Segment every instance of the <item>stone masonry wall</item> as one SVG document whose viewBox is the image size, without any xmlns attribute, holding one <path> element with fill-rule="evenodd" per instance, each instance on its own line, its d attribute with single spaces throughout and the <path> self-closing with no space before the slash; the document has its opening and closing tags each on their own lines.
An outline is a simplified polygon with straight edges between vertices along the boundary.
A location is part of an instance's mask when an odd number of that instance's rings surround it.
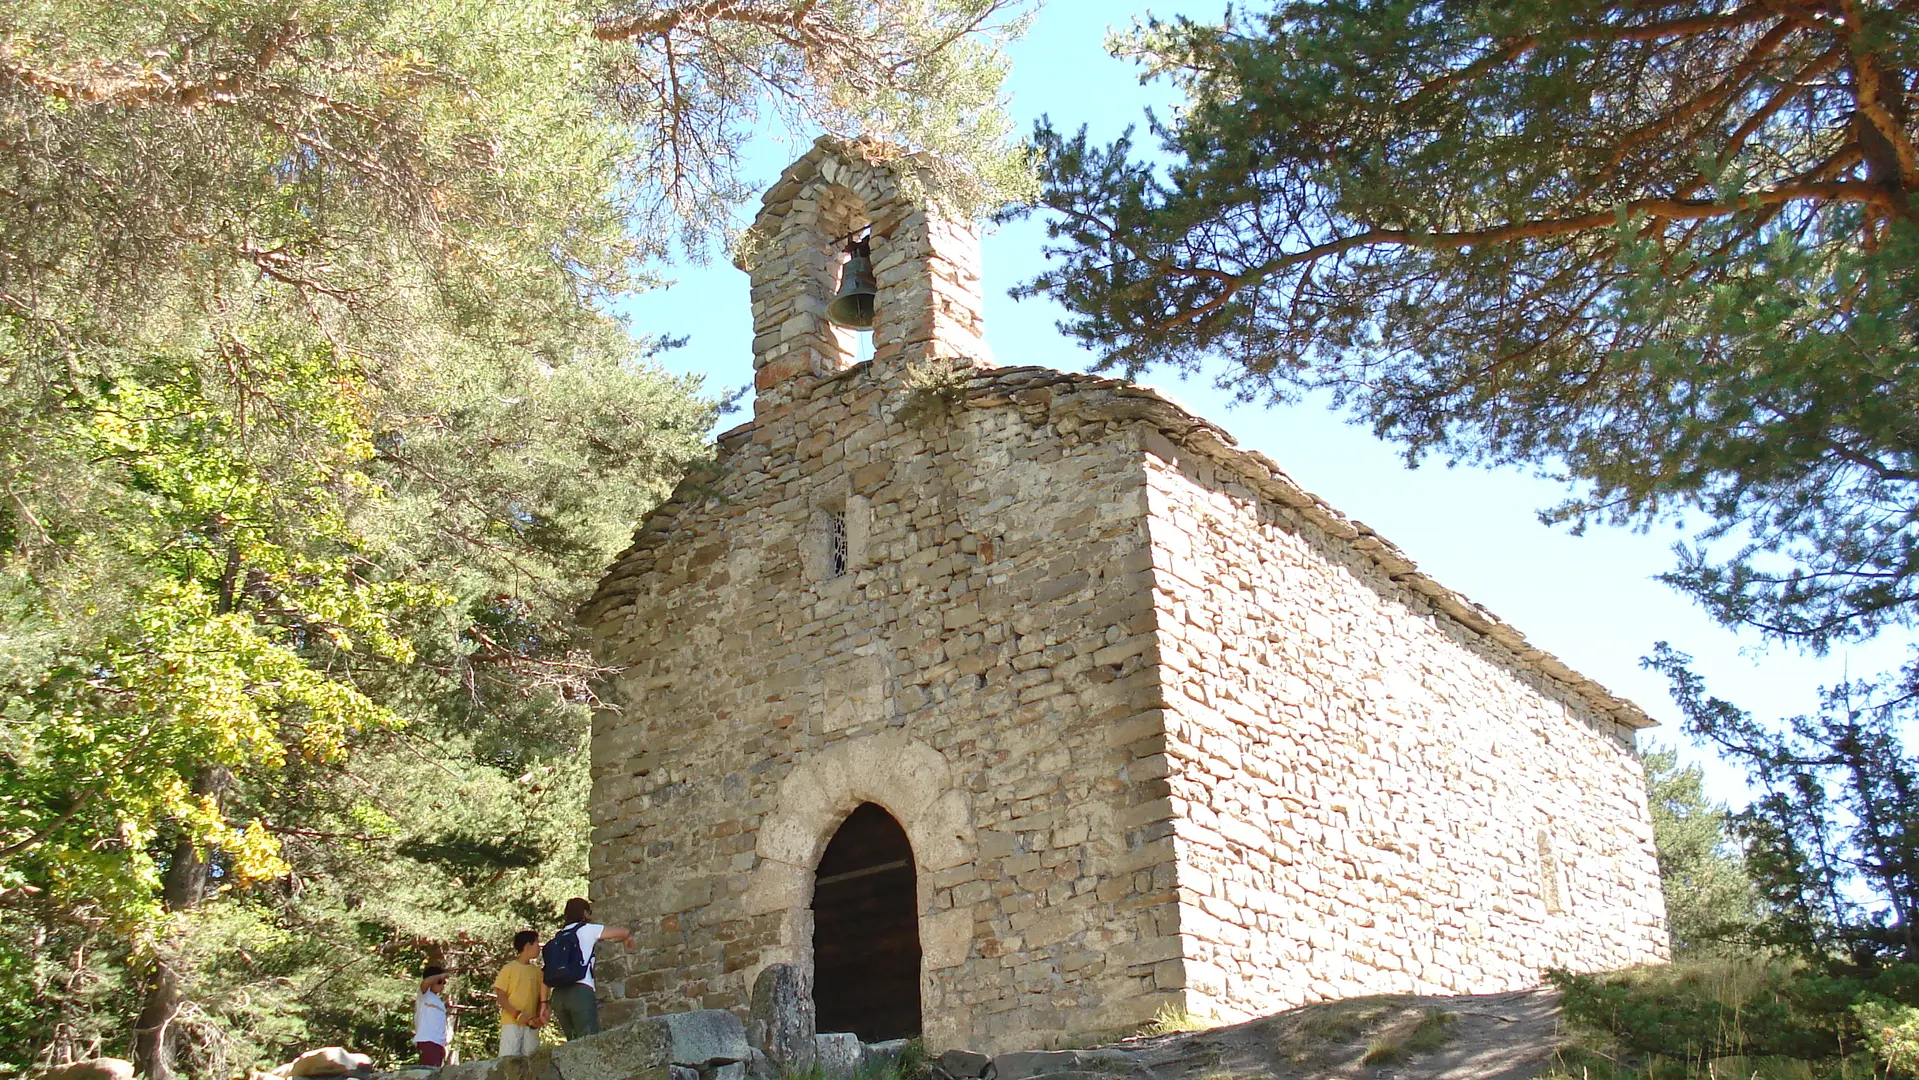
<svg viewBox="0 0 1919 1080">
<path fill-rule="evenodd" d="M 722 439 L 718 471 L 689 481 L 648 522 L 584 614 L 602 659 L 623 669 L 608 691 L 619 708 L 595 719 L 591 889 L 604 919 L 637 926 L 640 946 L 601 955 L 609 1019 L 703 1007 L 738 1008 L 764 964 L 809 960 L 811 868 L 842 817 L 862 800 L 881 803 L 905 824 L 918 863 L 923 951 L 922 996 L 930 1045 L 1014 1050 L 1135 1023 L 1178 994 L 1179 944 L 1153 648 L 1154 620 L 1138 425 L 1051 418 L 1042 396 L 901 419 L 908 396 L 896 365 L 856 366 Z M 844 514 L 847 572 L 834 578 L 820 530 Z"/>
<path fill-rule="evenodd" d="M 1424 574 L 1388 543 L 1297 488 L 1276 467 L 1145 387 L 1034 368 L 993 368 L 982 360 L 977 233 L 914 204 L 897 170 L 913 163 L 823 139 L 774 186 L 738 254 L 752 281 L 756 420 L 720 437 L 717 461 L 650 516 L 580 616 L 615 675 L 594 725 L 591 886 L 601 917 L 637 928 L 639 948 L 605 950 L 599 978 L 609 1021 L 700 1008 L 743 1009 L 755 976 L 771 962 L 811 967 L 813 872 L 837 826 L 864 801 L 896 817 L 914 848 L 925 1038 L 934 1049 L 1021 1050 L 1135 1025 L 1167 1003 L 1230 1018 L 1354 992 L 1493 990 L 1531 982 L 1547 964 L 1599 969 L 1665 956 L 1662 908 L 1632 730 L 1646 718 Z M 825 321 L 845 236 L 870 228 L 879 291 L 872 361 L 853 364 L 853 336 Z"/>
<path fill-rule="evenodd" d="M 1335 539 L 1289 507 L 1262 498 L 1243 478 L 1154 434 L 1146 458 L 1167 723 L 1187 1007 L 1237 1020 L 1312 1000 L 1381 992 L 1490 993 L 1533 983 L 1549 964 L 1594 971 L 1667 958 L 1663 908 L 1641 771 L 1631 729 L 1434 608 L 1426 596 L 1398 584 L 1346 539 Z"/>
</svg>

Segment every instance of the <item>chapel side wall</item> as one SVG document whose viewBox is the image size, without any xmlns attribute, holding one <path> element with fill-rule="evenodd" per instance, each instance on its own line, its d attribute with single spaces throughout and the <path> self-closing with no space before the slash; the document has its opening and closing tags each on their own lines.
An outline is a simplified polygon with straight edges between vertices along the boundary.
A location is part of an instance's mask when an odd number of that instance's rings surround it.
<svg viewBox="0 0 1919 1080">
<path fill-rule="evenodd" d="M 1131 427 L 1091 423 L 1060 431 L 1041 402 L 958 409 L 951 416 L 902 421 L 900 384 L 863 365 L 728 441 L 709 496 L 689 487 L 643 528 L 640 541 L 609 577 L 594 621 L 600 659 L 624 670 L 607 690 L 621 711 L 596 717 L 593 754 L 591 890 L 602 916 L 637 927 L 639 947 L 602 956 L 609 1019 L 698 1008 L 743 1009 L 755 974 L 768 962 L 809 962 L 807 898 L 788 886 L 811 871 L 790 865 L 793 788 L 817 786 L 804 764 L 827 761 L 849 791 L 890 765 L 861 749 L 911 739 L 933 747 L 949 766 L 972 846 L 954 865 L 920 873 L 924 1014 L 931 1048 L 1020 1049 L 1137 1023 L 1178 995 L 1179 944 L 1145 520 L 1145 478 Z M 823 506 L 847 510 L 849 573 L 819 581 L 812 528 Z M 865 796 L 893 809 L 903 794 L 878 781 Z M 821 847 L 838 821 L 815 822 Z"/>
<path fill-rule="evenodd" d="M 1236 1020 L 1309 1001 L 1383 992 L 1482 993 L 1533 985 L 1547 966 L 1596 971 L 1668 958 L 1667 933 L 1642 773 L 1631 729 L 1599 716 L 1392 582 L 1365 556 L 1231 477 L 1151 436 L 1147 463 L 1189 1009 Z"/>
</svg>

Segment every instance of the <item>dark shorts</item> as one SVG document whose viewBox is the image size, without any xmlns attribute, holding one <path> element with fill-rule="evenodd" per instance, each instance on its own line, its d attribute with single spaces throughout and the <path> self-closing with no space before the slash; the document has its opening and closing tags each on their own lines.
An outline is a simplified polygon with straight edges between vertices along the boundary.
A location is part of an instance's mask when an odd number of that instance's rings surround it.
<svg viewBox="0 0 1919 1080">
<path fill-rule="evenodd" d="M 442 1044 L 430 1042 L 416 1042 L 416 1047 L 418 1051 L 421 1064 L 430 1067 L 439 1067 L 444 1063 L 446 1048 Z"/>
</svg>

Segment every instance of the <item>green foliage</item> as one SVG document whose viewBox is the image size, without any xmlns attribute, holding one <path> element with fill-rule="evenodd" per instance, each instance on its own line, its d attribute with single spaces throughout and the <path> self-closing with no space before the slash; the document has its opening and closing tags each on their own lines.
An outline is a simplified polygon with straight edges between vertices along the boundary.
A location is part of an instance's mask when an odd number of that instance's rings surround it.
<svg viewBox="0 0 1919 1080">
<path fill-rule="evenodd" d="M 1710 695 L 1689 666 L 1690 658 L 1662 643 L 1646 664 L 1666 675 L 1691 735 L 1710 743 L 1744 767 L 1763 794 L 1731 818 L 1734 833 L 1744 846 L 1745 866 L 1763 904 L 1763 918 L 1745 937 L 1791 951 L 1816 964 L 1837 956 L 1861 966 L 1893 962 L 1919 963 L 1919 936 L 1915 936 L 1914 913 L 1919 901 L 1919 772 L 1900 735 L 1911 725 L 1915 697 L 1880 680 L 1855 680 L 1825 690 L 1818 713 L 1789 718 L 1779 727 L 1763 724 L 1732 703 Z"/>
<path fill-rule="evenodd" d="M 1553 1074 L 1624 1078 L 1742 1076 L 1811 1078 L 1912 1075 L 1898 1056 L 1908 1044 L 1909 1003 L 1919 999 L 1919 967 L 1901 963 L 1869 971 L 1838 964 L 1711 959 L 1605 975 L 1549 974 L 1561 994 L 1561 1008 L 1579 1039 Z"/>
<path fill-rule="evenodd" d="M 958 364 L 949 359 L 937 358 L 910 366 L 903 379 L 904 400 L 897 414 L 903 422 L 914 427 L 926 427 L 946 422 L 960 406 L 966 395 L 970 373 L 966 365 Z"/>
<path fill-rule="evenodd" d="M 1042 124 L 1036 136 L 1055 265 L 1024 289 L 1053 296 L 1073 313 L 1069 329 L 1124 371 L 1226 357 L 1225 382 L 1250 399 L 1325 390 L 1409 454 L 1535 467 L 1574 486 L 1547 521 L 1643 525 L 1695 513 L 1705 526 L 1665 578 L 1722 621 L 1817 650 L 1919 622 L 1919 141 L 1919 114 L 1906 99 L 1919 71 L 1919 15 L 1911 6 L 1815 0 L 1788 8 L 1685 0 L 1644 4 L 1459 0 L 1290 0 L 1215 23 L 1148 21 L 1114 45 L 1187 92 L 1188 104 L 1154 131 L 1167 164 L 1156 167 L 1124 139 L 1102 148 Z M 1621 1075 L 1654 1075 L 1663 1060 L 1703 1076 L 1727 1058 L 1785 1061 L 1786 1076 L 1871 1071 L 1855 1010 L 1871 998 L 1913 1004 L 1885 986 L 1919 958 L 1913 929 L 1919 775 L 1901 742 L 1919 687 L 1919 667 L 1827 690 L 1819 713 L 1770 727 L 1705 691 L 1683 655 L 1663 647 L 1647 662 L 1668 676 L 1688 727 L 1750 770 L 1764 797 L 1729 820 L 1741 858 L 1722 847 L 1720 814 L 1670 762 L 1650 763 L 1673 926 L 1685 951 L 1737 927 L 1741 944 L 1773 948 L 1802 966 L 1729 1003 L 1680 984 L 1564 982 L 1569 1002 L 1644 1062 L 1619 1065 Z M 1898 1053 L 1905 1014 L 1874 1013 L 1887 1055 Z"/>
<path fill-rule="evenodd" d="M 1546 517 L 1571 522 L 1644 523 L 1696 508 L 1707 527 L 1667 579 L 1723 619 L 1820 646 L 1912 623 L 1919 565 L 1919 341 L 1919 235 L 1912 196 L 1919 191 L 1919 112 L 1905 101 L 1919 71 L 1919 15 L 1910 6 L 1819 0 L 1786 7 L 1680 0 L 1648 4 L 1466 0 L 1313 0 L 1231 15 L 1221 24 L 1149 21 L 1115 47 L 1185 89 L 1189 102 L 1155 132 L 1168 165 L 1158 169 L 1125 139 L 1103 148 L 1042 125 L 1036 135 L 1055 266 L 1027 285 L 1070 309 L 1069 330 L 1128 373 L 1159 362 L 1194 371 L 1211 355 L 1229 361 L 1223 380 L 1250 398 L 1324 388 L 1410 455 L 1536 466 L 1575 485 L 1576 496 Z"/>
<path fill-rule="evenodd" d="M 1919 1075 L 1919 1009 L 1868 997 L 1853 1007 L 1853 1012 L 1873 1052 L 1894 1074 Z"/>
<path fill-rule="evenodd" d="M 1730 835 L 1727 809 L 1705 798 L 1702 773 L 1696 766 L 1679 767 L 1676 750 L 1654 749 L 1643 755 L 1648 797 L 1671 939 L 1676 957 L 1724 948 L 1758 917 L 1753 889 L 1745 871 L 1742 856 Z"/>
<path fill-rule="evenodd" d="M 735 150 L 768 100 L 792 123 L 952 155 L 935 194 L 977 208 L 1018 192 L 1028 172 L 1007 144 L 997 42 L 1020 28 L 1013 0 L 794 3 L 781 20 L 744 5 L 689 5 L 634 17 L 557 0 L 170 0 L 121 6 L 30 0 L 0 12 L 0 892 L 0 1076 L 91 1053 L 131 1054 L 157 1080 L 174 1065 L 207 1077 L 273 1063 L 314 1042 L 344 1042 L 393 1062 L 408 1051 L 413 972 L 428 959 L 459 969 L 460 1048 L 472 1056 L 494 1034 L 486 987 L 515 929 L 549 923 L 563 898 L 585 891 L 586 720 L 599 674 L 572 615 L 644 513 L 698 456 L 715 407 L 650 362 L 657 347 L 606 316 L 602 301 L 637 286 L 671 236 L 708 236 L 741 194 Z"/>
<path fill-rule="evenodd" d="M 1035 184 L 1030 158 L 1011 140 L 1002 87 L 1007 69 L 1000 45 L 1023 33 L 1038 0 L 767 0 L 751 4 L 638 4 L 590 2 L 594 36 L 608 43 L 610 103 L 641 135 L 629 176 L 644 193 L 642 228 L 649 237 L 679 232 L 697 252 L 703 238 L 725 226 L 729 211 L 745 194 L 738 175 L 740 150 L 749 135 L 774 120 L 796 133 L 819 131 L 860 142 L 875 161 L 913 154 L 930 171 L 931 189 L 923 193 L 968 216 L 1032 195 Z"/>
</svg>

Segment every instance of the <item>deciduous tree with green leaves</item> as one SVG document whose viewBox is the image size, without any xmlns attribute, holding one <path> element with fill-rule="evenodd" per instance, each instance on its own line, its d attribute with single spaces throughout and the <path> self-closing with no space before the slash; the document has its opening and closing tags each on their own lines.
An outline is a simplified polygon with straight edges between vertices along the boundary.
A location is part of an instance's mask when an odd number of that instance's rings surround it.
<svg viewBox="0 0 1919 1080">
<path fill-rule="evenodd" d="M 149 1076 L 230 1074 L 322 1038 L 399 1051 L 408 970 L 429 957 L 480 970 L 582 883 L 585 727 L 595 669 L 570 615 L 642 515 L 701 451 L 715 406 L 649 362 L 656 347 L 606 315 L 607 300 L 639 286 L 670 241 L 710 238 L 741 190 L 736 149 L 766 108 L 806 130 L 874 136 L 945 157 L 951 198 L 983 206 L 1020 189 L 1020 159 L 1006 144 L 996 40 L 1019 29 L 1012 0 L 582 6 L 563 0 L 178 0 L 123 6 L 31 0 L 0 13 L 0 931 L 0 1073 L 98 1052 L 130 1053 Z M 870 29 L 865 52 L 840 47 Z"/>
<path fill-rule="evenodd" d="M 1647 791 L 1673 952 L 1679 958 L 1723 951 L 1757 918 L 1756 898 L 1724 806 L 1707 798 L 1703 772 L 1698 766 L 1681 766 L 1676 750 L 1656 747 L 1643 755 Z"/>
</svg>

